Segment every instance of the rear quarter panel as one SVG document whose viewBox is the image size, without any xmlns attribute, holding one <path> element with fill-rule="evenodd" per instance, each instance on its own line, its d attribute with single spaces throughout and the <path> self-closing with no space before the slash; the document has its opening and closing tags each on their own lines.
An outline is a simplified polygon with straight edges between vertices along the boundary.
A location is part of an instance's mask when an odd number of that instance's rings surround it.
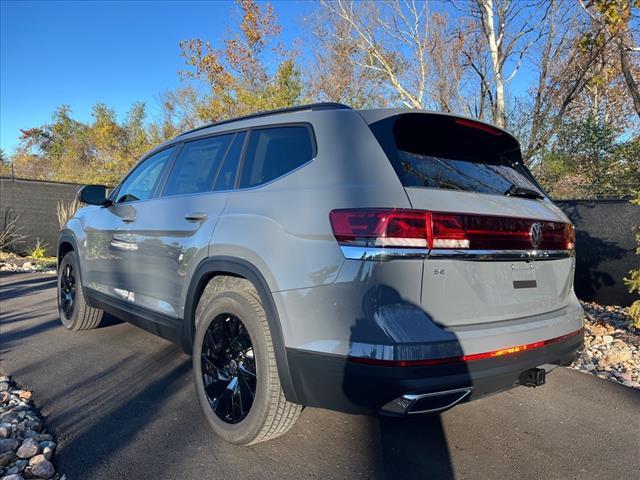
<svg viewBox="0 0 640 480">
<path fill-rule="evenodd" d="M 409 207 L 408 199 L 395 173 L 369 129 L 356 111 L 328 111 L 309 114 L 288 114 L 287 121 L 307 121 L 312 124 L 317 142 L 317 156 L 309 163 L 283 177 L 260 187 L 231 192 L 227 206 L 214 230 L 209 249 L 209 256 L 229 256 L 241 258 L 253 264 L 262 274 L 272 292 L 299 290 L 330 285 L 335 282 L 345 260 L 333 235 L 328 213 L 335 208 L 374 207 Z M 288 312 L 286 306 L 278 305 L 287 346 L 295 334 L 309 328 L 315 321 L 314 315 L 323 315 L 323 312 L 311 312 L 301 319 L 298 311 Z M 414 281 L 419 282 L 419 274 Z"/>
</svg>

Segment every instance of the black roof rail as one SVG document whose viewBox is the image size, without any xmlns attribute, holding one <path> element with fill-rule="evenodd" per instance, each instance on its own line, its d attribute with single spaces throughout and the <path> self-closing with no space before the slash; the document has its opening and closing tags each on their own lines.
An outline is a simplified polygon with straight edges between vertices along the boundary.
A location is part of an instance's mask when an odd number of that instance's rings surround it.
<svg viewBox="0 0 640 480">
<path fill-rule="evenodd" d="M 262 117 L 276 114 L 308 110 L 312 111 L 323 110 L 331 110 L 352 109 L 347 105 L 335 102 L 324 102 L 322 103 L 316 103 L 283 108 L 265 111 L 257 112 L 256 113 L 221 121 L 207 124 L 197 128 L 189 130 L 178 135 L 176 138 L 198 131 L 208 128 L 220 125 L 238 121 Z"/>
</svg>

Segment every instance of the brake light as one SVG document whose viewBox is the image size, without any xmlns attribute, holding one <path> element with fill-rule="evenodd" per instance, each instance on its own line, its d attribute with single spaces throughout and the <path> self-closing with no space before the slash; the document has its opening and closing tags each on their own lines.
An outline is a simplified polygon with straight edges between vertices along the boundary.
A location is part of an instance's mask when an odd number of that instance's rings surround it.
<svg viewBox="0 0 640 480">
<path fill-rule="evenodd" d="M 565 223 L 508 217 L 436 212 L 402 209 L 343 209 L 330 212 L 330 220 L 334 234 L 339 243 L 346 246 L 445 249 L 501 250 L 573 250 L 575 245 L 575 233 L 572 225 Z"/>
<path fill-rule="evenodd" d="M 503 135 L 501 131 L 488 125 L 478 122 L 460 118 L 458 118 L 453 121 L 457 124 L 483 131 L 490 134 L 497 136 Z"/>
</svg>

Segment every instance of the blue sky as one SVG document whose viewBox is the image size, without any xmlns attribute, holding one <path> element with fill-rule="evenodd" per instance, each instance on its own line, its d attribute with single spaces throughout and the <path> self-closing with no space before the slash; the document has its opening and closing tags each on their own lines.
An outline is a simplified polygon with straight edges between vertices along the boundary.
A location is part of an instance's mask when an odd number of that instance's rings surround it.
<svg viewBox="0 0 640 480">
<path fill-rule="evenodd" d="M 151 109 L 159 92 L 177 86 L 180 82 L 177 72 L 185 67 L 178 44 L 180 40 L 198 37 L 216 41 L 234 24 L 231 15 L 233 5 L 228 2 L 144 2 L 33 2 L 1 1 L 0 13 L 0 147 L 9 154 L 17 144 L 20 129 L 46 124 L 56 106 L 67 104 L 72 107 L 74 117 L 83 120 L 89 119 L 92 104 L 102 101 L 123 115 L 135 101 L 146 101 Z M 285 43 L 302 35 L 302 19 L 312 6 L 307 3 L 295 1 L 272 2 L 283 29 L 283 39 Z"/>
<path fill-rule="evenodd" d="M 102 102 L 115 109 L 121 119 L 135 101 L 147 102 L 150 115 L 155 113 L 157 94 L 180 85 L 178 71 L 185 68 L 184 59 L 180 56 L 179 41 L 191 38 L 203 38 L 215 44 L 237 23 L 233 15 L 235 8 L 232 1 L 207 2 L 203 1 L 68 1 L 48 2 L 0 0 L 0 147 L 9 155 L 17 145 L 20 130 L 41 125 L 49 121 L 55 108 L 63 104 L 71 106 L 74 117 L 82 121 L 90 120 L 92 104 Z M 303 21 L 316 7 L 312 2 L 301 0 L 271 0 L 283 32 L 280 40 L 286 45 L 291 45 L 295 39 L 303 39 L 302 52 L 307 53 L 303 42 L 311 37 Z M 524 65 L 509 88 L 522 91 L 531 79 L 531 73 Z M 439 2 L 438 7 L 449 8 L 448 4 Z"/>
</svg>

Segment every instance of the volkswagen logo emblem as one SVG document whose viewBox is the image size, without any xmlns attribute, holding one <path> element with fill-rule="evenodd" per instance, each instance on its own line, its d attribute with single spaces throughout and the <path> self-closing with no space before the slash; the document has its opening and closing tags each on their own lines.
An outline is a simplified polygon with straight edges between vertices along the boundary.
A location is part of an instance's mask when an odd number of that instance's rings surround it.
<svg viewBox="0 0 640 480">
<path fill-rule="evenodd" d="M 542 238 L 542 225 L 537 222 L 531 225 L 529 234 L 532 245 L 534 249 L 538 248 L 541 242 Z"/>
</svg>

